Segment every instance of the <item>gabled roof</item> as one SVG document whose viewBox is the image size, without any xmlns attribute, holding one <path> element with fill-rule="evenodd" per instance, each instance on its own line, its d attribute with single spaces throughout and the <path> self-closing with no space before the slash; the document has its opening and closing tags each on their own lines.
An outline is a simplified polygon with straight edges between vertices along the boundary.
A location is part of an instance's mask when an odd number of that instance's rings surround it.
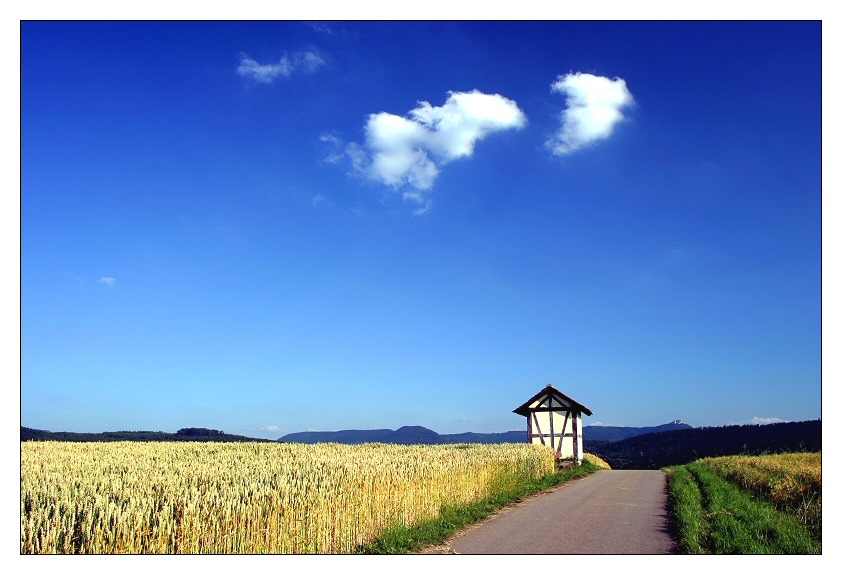
<svg viewBox="0 0 842 575">
<path fill-rule="evenodd" d="M 592 416 L 591 410 L 585 406 L 569 397 L 558 390 L 550 384 L 543 389 L 519 407 L 512 411 L 522 416 L 528 416 L 530 409 L 530 405 L 543 396 L 548 395 L 556 398 L 587 415 Z"/>
</svg>

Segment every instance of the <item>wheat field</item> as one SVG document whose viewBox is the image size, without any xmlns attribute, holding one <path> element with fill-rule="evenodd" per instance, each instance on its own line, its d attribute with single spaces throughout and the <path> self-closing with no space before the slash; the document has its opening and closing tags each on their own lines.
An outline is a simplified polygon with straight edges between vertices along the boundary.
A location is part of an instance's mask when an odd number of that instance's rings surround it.
<svg viewBox="0 0 842 575">
<path fill-rule="evenodd" d="M 21 443 L 21 553 L 158 554 L 255 554 L 352 553 L 360 545 L 371 541 L 393 526 L 408 526 L 437 517 L 445 507 L 468 504 L 554 472 L 552 449 L 528 444 L 407 446 L 379 444 L 356 445 L 322 444 L 121 442 L 105 443 L 27 442 Z"/>
</svg>

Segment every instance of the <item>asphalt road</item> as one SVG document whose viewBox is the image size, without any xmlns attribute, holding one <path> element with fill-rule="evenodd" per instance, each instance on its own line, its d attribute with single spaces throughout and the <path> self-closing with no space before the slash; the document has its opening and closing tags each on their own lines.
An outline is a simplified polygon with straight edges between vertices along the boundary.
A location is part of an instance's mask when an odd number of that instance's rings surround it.
<svg viewBox="0 0 842 575">
<path fill-rule="evenodd" d="M 673 552 L 674 541 L 669 531 L 666 477 L 662 471 L 636 470 L 601 470 L 584 478 L 562 485 L 503 510 L 483 522 L 466 529 L 444 545 L 425 552 L 430 553 L 483 554 L 667 554 Z"/>
</svg>

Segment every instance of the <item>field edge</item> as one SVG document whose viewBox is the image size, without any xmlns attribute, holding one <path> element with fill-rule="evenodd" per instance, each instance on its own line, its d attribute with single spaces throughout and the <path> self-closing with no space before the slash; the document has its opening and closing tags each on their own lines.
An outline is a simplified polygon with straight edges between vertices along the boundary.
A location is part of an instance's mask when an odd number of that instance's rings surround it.
<svg viewBox="0 0 842 575">
<path fill-rule="evenodd" d="M 379 538 L 374 541 L 361 545 L 356 549 L 355 554 L 403 554 L 423 552 L 444 543 L 463 528 L 482 521 L 501 509 L 520 502 L 530 497 L 576 479 L 584 478 L 602 468 L 586 460 L 580 465 L 561 470 L 538 481 L 522 484 L 515 489 L 465 506 L 444 509 L 440 517 L 409 527 L 399 527 L 388 530 Z"/>
</svg>

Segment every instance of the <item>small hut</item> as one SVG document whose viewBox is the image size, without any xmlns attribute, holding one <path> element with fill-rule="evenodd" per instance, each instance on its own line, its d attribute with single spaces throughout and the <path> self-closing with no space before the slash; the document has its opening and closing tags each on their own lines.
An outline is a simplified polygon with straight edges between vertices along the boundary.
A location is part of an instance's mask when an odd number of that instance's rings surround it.
<svg viewBox="0 0 842 575">
<path fill-rule="evenodd" d="M 561 392 L 551 385 L 548 385 L 513 412 L 527 417 L 528 443 L 547 445 L 554 448 L 557 462 L 569 461 L 578 465 L 582 462 L 583 453 L 582 424 L 582 412 L 591 417 L 591 410 Z"/>
</svg>

